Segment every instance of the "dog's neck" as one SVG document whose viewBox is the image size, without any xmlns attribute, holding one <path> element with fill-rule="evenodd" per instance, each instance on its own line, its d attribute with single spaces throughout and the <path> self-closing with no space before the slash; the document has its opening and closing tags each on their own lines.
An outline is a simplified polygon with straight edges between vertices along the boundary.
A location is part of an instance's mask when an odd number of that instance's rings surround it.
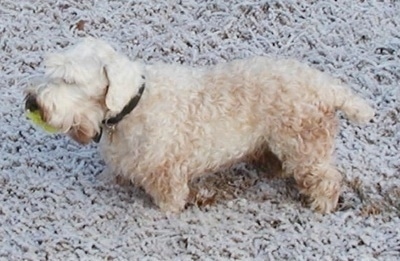
<svg viewBox="0 0 400 261">
<path fill-rule="evenodd" d="M 107 126 L 112 126 L 117 124 L 127 115 L 136 107 L 140 100 L 145 88 L 145 83 L 143 83 L 139 89 L 138 93 L 133 97 L 131 99 L 124 107 L 121 112 L 114 116 L 109 118 L 102 121 L 102 125 L 103 124 Z"/>
<path fill-rule="evenodd" d="M 128 115 L 129 113 L 133 111 L 138 104 L 146 87 L 144 82 L 139 89 L 138 93 L 130 99 L 130 101 L 124 107 L 121 112 L 120 112 L 116 115 L 112 117 L 104 119 L 102 122 L 102 126 L 100 126 L 100 133 L 96 135 L 93 139 L 94 142 L 98 143 L 102 137 L 103 129 L 104 125 L 107 129 L 114 129 L 115 126 L 124 119 L 124 117 Z M 144 76 L 141 77 L 144 79 Z"/>
</svg>

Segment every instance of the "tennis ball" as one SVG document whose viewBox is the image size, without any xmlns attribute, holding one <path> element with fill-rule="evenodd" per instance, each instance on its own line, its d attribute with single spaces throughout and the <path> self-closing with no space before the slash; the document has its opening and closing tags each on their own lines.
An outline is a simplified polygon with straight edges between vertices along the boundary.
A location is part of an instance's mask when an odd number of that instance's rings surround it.
<svg viewBox="0 0 400 261">
<path fill-rule="evenodd" d="M 27 110 L 26 113 L 27 118 L 29 119 L 38 126 L 42 128 L 44 130 L 50 133 L 56 133 L 57 131 L 58 130 L 45 122 L 43 120 L 38 110 L 37 111 L 33 111 Z"/>
</svg>

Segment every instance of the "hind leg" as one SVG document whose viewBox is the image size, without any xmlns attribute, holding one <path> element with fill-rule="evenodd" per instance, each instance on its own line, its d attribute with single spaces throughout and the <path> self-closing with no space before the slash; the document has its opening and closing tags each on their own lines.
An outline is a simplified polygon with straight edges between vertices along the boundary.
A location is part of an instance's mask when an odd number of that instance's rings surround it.
<svg viewBox="0 0 400 261">
<path fill-rule="evenodd" d="M 342 178 L 339 172 L 334 167 L 330 165 L 329 161 L 323 162 L 320 160 L 310 161 L 311 164 L 307 164 L 296 162 L 292 160 L 289 164 L 295 165 L 293 174 L 301 193 L 309 197 L 310 205 L 312 209 L 322 213 L 327 213 L 331 212 L 336 208 L 340 192 L 341 182 Z"/>
<path fill-rule="evenodd" d="M 291 129 L 277 133 L 270 145 L 271 150 L 277 155 L 282 162 L 283 170 L 289 175 L 293 175 L 301 193 L 307 196 L 310 200 L 311 209 L 324 213 L 332 212 L 336 208 L 340 192 L 342 176 L 331 163 L 334 145 L 334 138 L 336 131 L 336 119 L 332 117 L 318 121 L 306 121 L 310 125 L 302 124 L 301 130 L 296 132 Z M 318 126 L 315 122 L 319 122 Z"/>
</svg>

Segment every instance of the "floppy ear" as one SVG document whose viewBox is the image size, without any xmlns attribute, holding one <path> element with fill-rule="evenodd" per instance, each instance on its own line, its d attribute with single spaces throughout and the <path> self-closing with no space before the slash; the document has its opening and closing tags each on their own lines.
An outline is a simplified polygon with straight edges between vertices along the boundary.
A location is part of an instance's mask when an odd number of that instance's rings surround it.
<svg viewBox="0 0 400 261">
<path fill-rule="evenodd" d="M 108 90 L 105 99 L 105 103 L 108 109 L 112 112 L 119 113 L 128 104 L 132 97 L 136 95 L 144 81 L 143 77 L 143 73 L 144 69 L 142 64 L 138 62 L 132 62 L 127 58 L 122 56 L 118 56 L 107 64 L 105 66 L 105 72 L 108 79 Z"/>
</svg>

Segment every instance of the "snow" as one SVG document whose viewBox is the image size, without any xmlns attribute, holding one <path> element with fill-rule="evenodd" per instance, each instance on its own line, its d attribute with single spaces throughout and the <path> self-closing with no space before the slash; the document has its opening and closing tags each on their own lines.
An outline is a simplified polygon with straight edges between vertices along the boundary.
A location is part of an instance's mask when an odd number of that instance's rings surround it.
<svg viewBox="0 0 400 261">
<path fill-rule="evenodd" d="M 249 1 L 172 1 L 113 1 L 109 0 L 75 1 L 2 0 L 0 4 L 0 229 L 0 260 L 273 260 L 400 260 L 400 125 L 399 121 L 400 43 L 400 2 L 396 1 Z M 340 133 L 337 138 L 336 163 L 345 178 L 342 202 L 338 211 L 329 215 L 316 214 L 304 207 L 298 194 L 290 180 L 273 178 L 244 164 L 198 183 L 202 189 L 219 192 L 218 202 L 206 207 L 190 207 L 178 216 L 166 216 L 157 210 L 144 192 L 134 187 L 116 185 L 104 171 L 105 167 L 94 144 L 82 147 L 62 135 L 49 135 L 31 126 L 23 115 L 23 90 L 30 78 L 42 70 L 42 59 L 46 52 L 60 50 L 86 35 L 101 37 L 132 58 L 142 59 L 150 63 L 159 61 L 198 65 L 212 64 L 255 55 L 269 54 L 296 58 L 348 82 L 352 89 L 370 102 L 377 110 L 373 123 L 363 126 L 352 125 L 343 119 Z M 227 182 L 232 190 L 220 185 Z"/>
</svg>

